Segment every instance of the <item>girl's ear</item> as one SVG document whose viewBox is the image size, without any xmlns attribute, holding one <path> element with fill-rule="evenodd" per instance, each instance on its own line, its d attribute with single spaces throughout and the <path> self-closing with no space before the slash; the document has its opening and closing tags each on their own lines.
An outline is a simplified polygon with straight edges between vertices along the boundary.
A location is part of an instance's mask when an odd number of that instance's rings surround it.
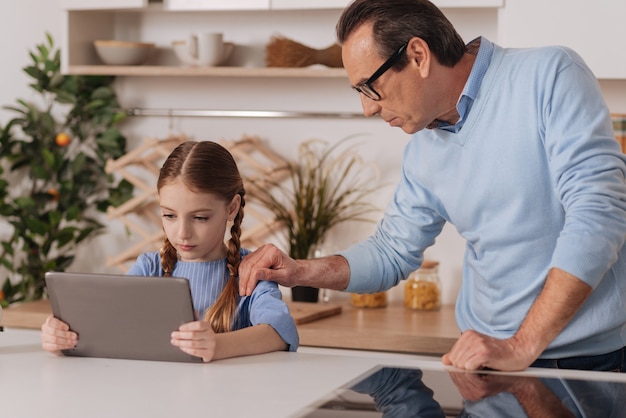
<svg viewBox="0 0 626 418">
<path fill-rule="evenodd" d="M 228 213 L 228 219 L 229 221 L 233 221 L 237 214 L 238 214 L 241 203 L 241 195 L 237 194 L 233 197 L 233 198 L 229 206 Z"/>
</svg>

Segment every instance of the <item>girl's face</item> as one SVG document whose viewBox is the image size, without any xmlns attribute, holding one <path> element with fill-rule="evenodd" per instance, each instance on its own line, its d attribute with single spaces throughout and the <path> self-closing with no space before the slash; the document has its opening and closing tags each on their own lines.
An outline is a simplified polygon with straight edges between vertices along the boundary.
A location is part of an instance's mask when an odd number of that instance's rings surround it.
<svg viewBox="0 0 626 418">
<path fill-rule="evenodd" d="M 204 261 L 213 261 L 222 259 L 227 255 L 224 240 L 227 222 L 233 219 L 239 210 L 240 196 L 236 195 L 232 202 L 227 202 L 212 193 L 196 192 L 191 190 L 177 179 L 173 182 L 162 187 L 159 192 L 163 228 L 168 239 L 177 251 L 180 260 L 197 262 Z"/>
</svg>

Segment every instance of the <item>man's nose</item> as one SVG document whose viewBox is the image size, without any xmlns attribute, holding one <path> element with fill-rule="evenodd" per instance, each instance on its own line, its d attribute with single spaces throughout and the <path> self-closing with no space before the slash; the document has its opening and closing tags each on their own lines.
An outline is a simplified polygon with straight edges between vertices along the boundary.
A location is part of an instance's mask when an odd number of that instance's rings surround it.
<svg viewBox="0 0 626 418">
<path fill-rule="evenodd" d="M 360 93 L 361 103 L 362 107 L 364 116 L 369 117 L 374 116 L 380 112 L 381 108 L 377 101 L 372 100 L 364 95 Z"/>
</svg>

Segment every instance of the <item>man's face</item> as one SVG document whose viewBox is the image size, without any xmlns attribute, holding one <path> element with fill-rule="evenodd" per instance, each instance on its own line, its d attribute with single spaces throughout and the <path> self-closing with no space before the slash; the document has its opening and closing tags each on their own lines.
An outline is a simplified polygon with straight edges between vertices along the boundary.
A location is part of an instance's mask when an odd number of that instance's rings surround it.
<svg viewBox="0 0 626 418">
<path fill-rule="evenodd" d="M 429 61 L 421 59 L 420 50 L 416 53 L 414 49 L 417 38 L 413 38 L 409 43 L 404 53 L 408 54 L 409 65 L 400 71 L 395 71 L 392 67 L 384 73 L 370 85 L 380 95 L 380 100 L 373 100 L 359 93 L 364 115 L 368 117 L 378 115 L 392 127 L 399 127 L 407 133 L 411 134 L 427 127 L 436 119 L 433 109 L 429 109 L 429 95 L 426 82 L 428 71 L 424 71 L 424 66 Z M 343 45 L 342 50 L 342 58 L 351 85 L 355 86 L 368 80 L 389 57 L 380 57 L 376 51 L 372 33 L 371 24 L 364 24 L 353 32 Z"/>
</svg>

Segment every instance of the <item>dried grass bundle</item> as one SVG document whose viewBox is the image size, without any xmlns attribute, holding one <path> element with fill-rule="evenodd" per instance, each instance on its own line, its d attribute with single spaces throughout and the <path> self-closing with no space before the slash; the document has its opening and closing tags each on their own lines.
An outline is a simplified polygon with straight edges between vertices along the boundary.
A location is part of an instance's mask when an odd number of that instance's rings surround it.
<svg viewBox="0 0 626 418">
<path fill-rule="evenodd" d="M 316 49 L 281 36 L 273 36 L 270 41 L 266 46 L 266 65 L 269 67 L 304 67 L 316 64 L 322 64 L 331 67 L 343 67 L 341 55 L 341 47 L 336 43 L 324 49 Z"/>
</svg>

